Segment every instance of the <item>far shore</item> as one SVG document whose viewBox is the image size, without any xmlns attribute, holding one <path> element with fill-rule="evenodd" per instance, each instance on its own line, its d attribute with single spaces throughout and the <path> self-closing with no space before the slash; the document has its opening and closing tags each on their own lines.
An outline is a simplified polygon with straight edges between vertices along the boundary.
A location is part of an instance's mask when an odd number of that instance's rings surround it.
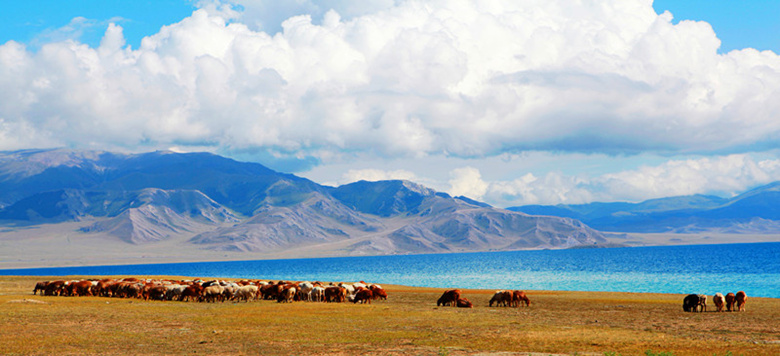
<svg viewBox="0 0 780 356">
<path fill-rule="evenodd" d="M 149 244 L 140 246 L 123 243 L 108 243 L 96 240 L 72 241 L 68 238 L 66 243 L 61 239 L 16 239 L 7 242 L 0 233 L 0 270 L 118 265 L 132 265 L 238 261 L 354 257 L 337 250 L 329 250 L 317 245 L 290 250 L 270 253 L 203 250 L 193 245 L 176 245 L 172 243 Z M 606 248 L 693 245 L 780 242 L 780 235 L 762 234 L 734 234 L 712 233 L 690 234 L 645 234 L 629 233 L 610 238 Z M 495 251 L 454 251 L 449 253 L 489 252 Z"/>
</svg>

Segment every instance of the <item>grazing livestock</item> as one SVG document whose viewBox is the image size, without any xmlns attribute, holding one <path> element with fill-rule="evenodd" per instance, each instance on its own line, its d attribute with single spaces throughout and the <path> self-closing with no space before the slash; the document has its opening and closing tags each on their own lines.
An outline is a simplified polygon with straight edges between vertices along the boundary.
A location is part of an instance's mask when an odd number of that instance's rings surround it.
<svg viewBox="0 0 780 356">
<path fill-rule="evenodd" d="M 374 300 L 379 299 L 387 300 L 387 294 L 385 290 L 378 285 L 371 285 L 369 289 L 372 292 Z"/>
<path fill-rule="evenodd" d="M 324 302 L 325 294 L 325 288 L 321 286 L 317 286 L 313 287 L 310 293 L 309 299 L 310 301 L 319 302 Z"/>
<path fill-rule="evenodd" d="M 346 302 L 346 291 L 344 288 L 337 286 L 330 286 L 325 288 L 324 292 L 325 302 Z"/>
<path fill-rule="evenodd" d="M 165 286 L 166 289 L 165 300 L 171 301 L 174 300 L 181 300 L 184 292 L 188 286 L 180 284 L 171 284 Z"/>
<path fill-rule="evenodd" d="M 350 297 L 354 297 L 354 295 L 356 292 L 355 287 L 352 285 L 347 284 L 343 283 L 339 283 L 339 285 L 338 286 L 343 288 L 346 292 L 345 298 Z"/>
<path fill-rule="evenodd" d="M 473 308 L 473 304 L 467 299 L 465 298 L 461 298 L 457 300 L 457 307 L 460 308 Z"/>
<path fill-rule="evenodd" d="M 747 301 L 748 297 L 744 291 L 738 291 L 735 296 L 737 311 L 745 311 L 745 305 Z"/>
<path fill-rule="evenodd" d="M 66 282 L 62 280 L 57 280 L 59 281 L 53 281 L 48 283 L 44 291 L 44 295 L 49 296 L 58 296 L 62 294 Z"/>
<path fill-rule="evenodd" d="M 527 307 L 531 306 L 530 305 L 530 301 L 525 292 L 520 290 L 516 290 L 512 292 L 512 300 L 511 302 L 513 307 L 518 307 L 518 306 L 523 304 Z"/>
<path fill-rule="evenodd" d="M 178 301 L 188 301 L 192 300 L 199 301 L 203 290 L 204 289 L 202 285 L 196 283 L 188 285 L 182 293 Z"/>
<path fill-rule="evenodd" d="M 365 289 L 361 289 L 356 293 L 354 298 L 352 299 L 353 303 L 361 303 L 365 304 L 366 302 L 369 304 L 371 303 L 371 299 L 373 299 L 373 294 L 371 290 Z"/>
<path fill-rule="evenodd" d="M 150 284 L 146 286 L 142 292 L 143 300 L 164 300 L 167 293 L 167 289 L 165 286 L 157 284 Z"/>
<path fill-rule="evenodd" d="M 205 287 L 201 295 L 202 300 L 206 302 L 214 302 L 219 301 L 223 302 L 224 300 L 223 296 L 224 288 L 218 284 L 212 284 L 207 287 Z"/>
<path fill-rule="evenodd" d="M 686 312 L 696 312 L 699 304 L 699 295 L 695 294 L 689 294 L 684 298 L 683 305 L 683 310 Z"/>
<path fill-rule="evenodd" d="M 454 289 L 450 290 L 446 290 L 438 300 L 437 302 L 437 306 L 441 306 L 450 305 L 456 308 L 457 304 L 457 300 L 460 299 L 460 295 L 461 291 L 458 289 Z"/>
<path fill-rule="evenodd" d="M 69 295 L 76 296 L 92 296 L 91 288 L 92 288 L 92 281 L 76 281 L 72 282 L 68 285 Z"/>
<path fill-rule="evenodd" d="M 495 292 L 493 296 L 489 302 L 489 306 L 492 307 L 494 302 L 498 306 L 502 305 L 506 307 L 512 305 L 512 292 L 504 291 L 505 290 L 500 290 Z"/>
<path fill-rule="evenodd" d="M 33 291 L 34 295 L 40 290 L 42 294 L 43 294 L 45 290 L 47 285 L 48 285 L 49 281 L 40 281 L 42 282 L 37 282 L 35 287 Z"/>
<path fill-rule="evenodd" d="M 716 311 L 719 312 L 723 312 L 724 310 L 725 302 L 725 298 L 722 293 L 718 292 L 713 297 L 713 303 L 716 307 Z"/>
<path fill-rule="evenodd" d="M 286 288 L 285 288 L 280 294 L 277 300 L 277 302 L 283 302 L 288 303 L 293 302 L 297 291 L 295 287 L 291 286 L 290 286 Z"/>
<path fill-rule="evenodd" d="M 706 306 L 707 296 L 702 294 L 700 294 L 699 297 L 698 308 L 699 306 L 699 311 L 702 312 L 706 311 Z"/>
<path fill-rule="evenodd" d="M 247 302 L 252 301 L 256 298 L 259 288 L 254 285 L 246 285 L 238 288 L 235 294 L 235 300 L 239 302 L 243 300 Z"/>
<path fill-rule="evenodd" d="M 728 293 L 725 297 L 727 311 L 731 312 L 732 311 L 734 310 L 734 305 L 736 301 L 736 297 L 734 293 Z"/>
<path fill-rule="evenodd" d="M 314 288 L 314 284 L 310 282 L 301 282 L 298 286 L 298 290 L 299 298 L 297 299 L 304 301 L 309 301 L 311 292 Z"/>
</svg>

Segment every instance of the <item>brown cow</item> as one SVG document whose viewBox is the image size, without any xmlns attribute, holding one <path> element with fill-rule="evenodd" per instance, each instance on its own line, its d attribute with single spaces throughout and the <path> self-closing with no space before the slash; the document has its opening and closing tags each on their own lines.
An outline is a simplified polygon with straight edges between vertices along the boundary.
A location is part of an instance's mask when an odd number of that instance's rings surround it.
<svg viewBox="0 0 780 356">
<path fill-rule="evenodd" d="M 373 295 L 373 300 L 380 299 L 387 300 L 387 295 L 386 291 L 382 288 L 378 286 L 374 285 L 370 285 L 370 289 Z"/>
<path fill-rule="evenodd" d="M 747 301 L 748 297 L 744 291 L 738 291 L 735 296 L 736 303 L 737 307 L 737 311 L 745 311 L 745 305 Z"/>
<path fill-rule="evenodd" d="M 37 282 L 35 287 L 33 291 L 34 295 L 40 290 L 42 294 L 44 293 L 47 285 L 48 285 L 49 281 L 40 281 L 42 282 Z"/>
<path fill-rule="evenodd" d="M 460 299 L 460 295 L 461 291 L 458 289 L 453 289 L 451 290 L 446 290 L 438 300 L 437 302 L 437 306 L 451 305 L 455 308 L 457 305 L 457 300 Z"/>
<path fill-rule="evenodd" d="M 145 300 L 164 300 L 167 292 L 167 288 L 165 286 L 157 284 L 152 284 L 146 286 L 143 291 L 143 296 Z"/>
<path fill-rule="evenodd" d="M 198 301 L 202 294 L 203 288 L 200 284 L 194 283 L 186 287 L 179 300 L 182 301 L 188 301 L 193 300 Z"/>
<path fill-rule="evenodd" d="M 489 306 L 492 307 L 495 302 L 497 307 L 502 305 L 506 307 L 512 305 L 512 292 L 504 291 L 505 290 L 500 290 L 495 292 L 493 296 L 489 302 Z"/>
<path fill-rule="evenodd" d="M 713 303 L 716 307 L 716 311 L 721 313 L 724 309 L 725 303 L 725 298 L 722 293 L 718 292 L 713 297 Z"/>
<path fill-rule="evenodd" d="M 457 307 L 460 308 L 473 308 L 473 304 L 467 299 L 465 298 L 461 298 L 457 300 Z"/>
<path fill-rule="evenodd" d="M 728 293 L 725 297 L 726 307 L 727 311 L 731 312 L 732 310 L 733 312 L 735 301 L 736 303 L 736 298 L 734 293 Z"/>
<path fill-rule="evenodd" d="M 70 290 L 70 295 L 75 296 L 92 296 L 91 290 L 92 286 L 92 281 L 77 281 L 75 282 L 71 282 L 68 286 L 69 292 Z"/>
<path fill-rule="evenodd" d="M 48 283 L 44 291 L 44 295 L 49 296 L 58 296 L 62 294 L 65 286 L 65 281 L 63 280 L 59 280 L 57 281 L 53 281 Z"/>
<path fill-rule="evenodd" d="M 335 286 L 330 286 L 325 288 L 324 293 L 325 298 L 325 302 L 346 302 L 346 291 L 343 287 Z"/>
<path fill-rule="evenodd" d="M 361 303 L 365 304 L 366 302 L 369 304 L 371 303 L 371 299 L 373 299 L 373 294 L 371 290 L 365 289 L 360 289 L 355 295 L 354 300 L 353 298 L 353 303 Z"/>
<path fill-rule="evenodd" d="M 520 305 L 524 304 L 524 306 L 529 307 L 530 305 L 530 301 L 525 292 L 520 290 L 516 290 L 512 292 L 512 306 L 517 307 Z"/>
</svg>

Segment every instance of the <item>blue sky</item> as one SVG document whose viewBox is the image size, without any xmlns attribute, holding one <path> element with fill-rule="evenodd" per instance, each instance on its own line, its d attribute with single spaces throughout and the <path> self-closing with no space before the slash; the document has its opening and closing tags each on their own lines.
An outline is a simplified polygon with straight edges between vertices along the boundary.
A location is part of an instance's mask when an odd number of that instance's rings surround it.
<svg viewBox="0 0 780 356">
<path fill-rule="evenodd" d="M 52 147 L 130 151 L 164 149 L 213 152 L 256 162 L 333 186 L 361 179 L 409 179 L 455 195 L 464 195 L 499 206 L 641 200 L 673 195 L 704 194 L 730 195 L 780 179 L 780 125 L 775 115 L 780 109 L 780 1 L 669 1 L 623 0 L 572 3 L 568 0 L 425 1 L 421 0 L 165 0 L 157 1 L 87 0 L 65 1 L 46 0 L 31 2 L 7 1 L 0 3 L 0 150 Z"/>
<path fill-rule="evenodd" d="M 115 22 L 123 26 L 129 46 L 137 47 L 143 37 L 157 33 L 162 26 L 177 22 L 191 14 L 195 9 L 192 1 L 182 0 L 84 0 L 65 1 L 55 0 L 36 0 L 32 2 L 18 1 L 3 1 L 0 5 L 0 42 L 11 40 L 27 43 L 36 43 L 40 41 L 56 40 L 76 33 L 62 30 L 69 25 L 74 18 L 82 17 L 88 20 L 79 30 L 83 33 L 77 40 L 94 46 L 98 45 L 109 22 Z"/>
<path fill-rule="evenodd" d="M 50 36 L 67 26 L 74 18 L 82 17 L 91 21 L 82 28 L 83 33 L 78 40 L 97 47 L 109 22 L 113 21 L 123 26 L 128 45 L 137 48 L 142 38 L 155 33 L 163 26 L 177 22 L 191 14 L 196 8 L 193 0 L 76 0 L 72 1 L 50 0 L 35 0 L 34 6 L 22 1 L 3 1 L 0 5 L 0 43 L 12 40 L 28 43 L 35 40 L 45 41 Z M 706 21 L 712 25 L 722 42 L 721 52 L 749 47 L 780 52 L 780 28 L 780 1 L 768 0 L 728 1 L 696 0 L 654 0 L 653 7 L 656 12 L 670 11 L 674 16 L 674 23 L 684 20 Z"/>
</svg>

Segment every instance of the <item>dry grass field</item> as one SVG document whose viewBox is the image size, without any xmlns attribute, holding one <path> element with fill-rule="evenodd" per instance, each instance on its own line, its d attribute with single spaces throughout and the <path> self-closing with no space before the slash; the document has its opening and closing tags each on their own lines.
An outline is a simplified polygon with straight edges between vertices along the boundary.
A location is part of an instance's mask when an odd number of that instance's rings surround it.
<svg viewBox="0 0 780 356">
<path fill-rule="evenodd" d="M 682 295 L 548 291 L 527 291 L 532 303 L 530 308 L 487 307 L 492 290 L 463 290 L 463 295 L 475 304 L 473 310 L 436 306 L 436 301 L 443 290 L 385 285 L 390 299 L 366 305 L 298 302 L 286 305 L 271 301 L 210 303 L 145 301 L 112 298 L 32 296 L 35 281 L 59 278 L 1 276 L 0 281 L 0 355 L 98 354 L 107 355 L 174 355 L 185 354 L 218 355 L 307 355 L 328 354 L 351 355 L 463 355 L 467 354 L 498 355 L 780 355 L 780 299 L 750 298 L 745 313 L 682 313 Z"/>
</svg>

